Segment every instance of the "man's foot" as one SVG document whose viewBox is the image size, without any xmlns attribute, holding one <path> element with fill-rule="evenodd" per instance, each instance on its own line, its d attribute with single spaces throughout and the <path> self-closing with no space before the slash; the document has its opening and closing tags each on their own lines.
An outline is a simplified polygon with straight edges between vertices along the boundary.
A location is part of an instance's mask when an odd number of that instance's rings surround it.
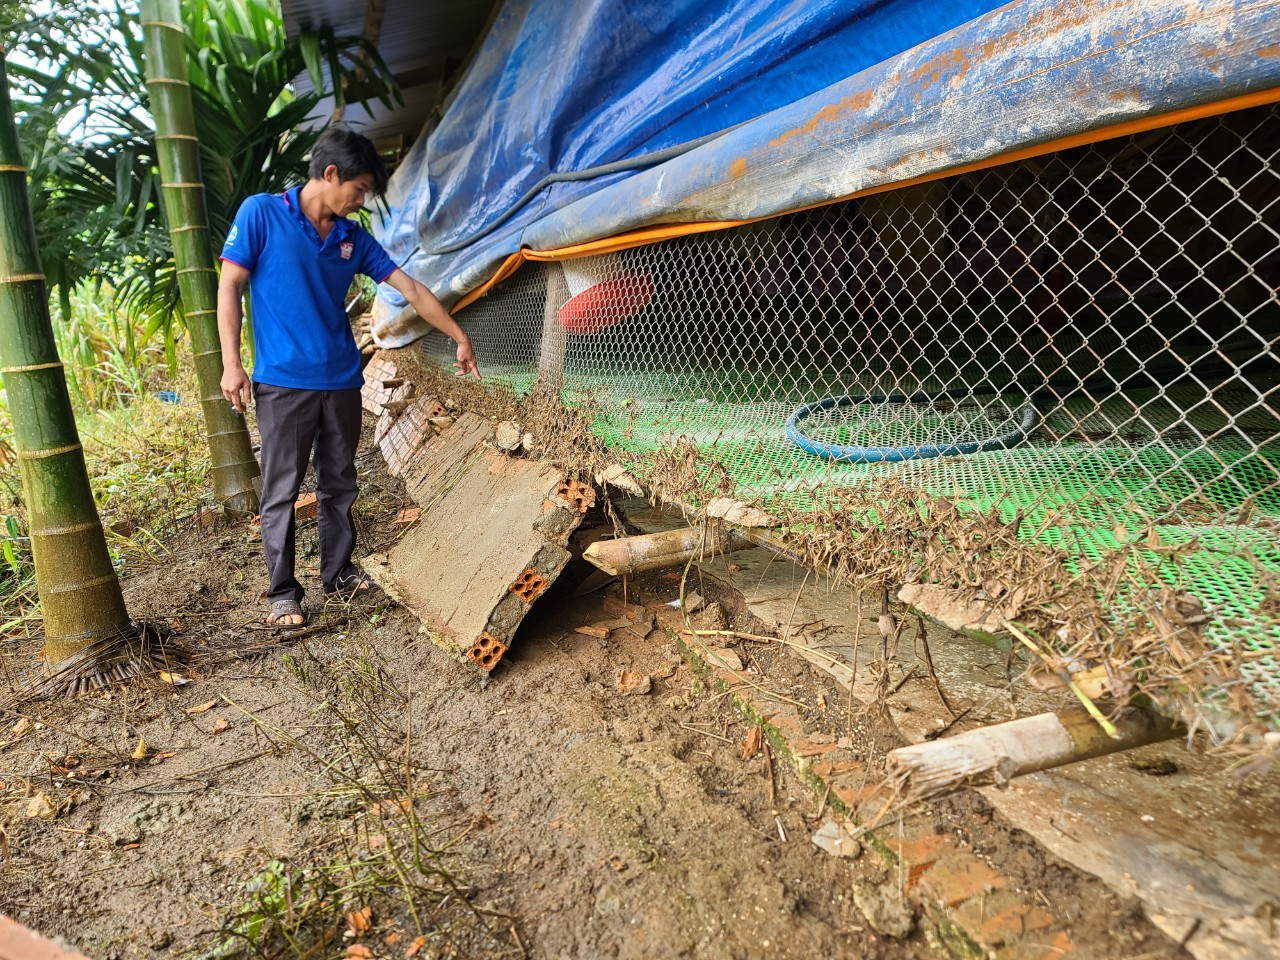
<svg viewBox="0 0 1280 960">
<path fill-rule="evenodd" d="M 325 585 L 324 590 L 326 596 L 336 596 L 353 597 L 368 593 L 372 587 L 370 581 L 355 571 L 350 571 L 338 577 L 334 583 Z"/>
<path fill-rule="evenodd" d="M 269 612 L 266 621 L 267 625 L 282 627 L 303 625 L 306 619 L 300 604 L 296 601 L 291 599 L 282 599 L 271 602 Z"/>
</svg>

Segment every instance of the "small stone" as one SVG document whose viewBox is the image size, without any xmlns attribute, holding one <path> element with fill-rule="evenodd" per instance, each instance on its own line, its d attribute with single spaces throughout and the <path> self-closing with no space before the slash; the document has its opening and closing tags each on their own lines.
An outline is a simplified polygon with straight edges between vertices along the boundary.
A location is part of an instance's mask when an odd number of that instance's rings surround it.
<svg viewBox="0 0 1280 960">
<path fill-rule="evenodd" d="M 709 648 L 707 659 L 712 667 L 721 667 L 736 672 L 743 672 L 745 666 L 737 652 L 729 648 Z"/>
<path fill-rule="evenodd" d="M 137 823 L 123 821 L 104 826 L 101 833 L 116 846 L 120 847 L 130 843 L 140 842 L 142 838 L 142 831 Z"/>
<path fill-rule="evenodd" d="M 47 795 L 42 792 L 38 792 L 25 800 L 22 807 L 24 817 L 31 819 L 53 819 L 57 814 L 57 810 Z"/>
<path fill-rule="evenodd" d="M 650 675 L 626 670 L 619 670 L 617 681 L 619 691 L 626 695 L 645 695 L 651 692 L 652 686 L 652 679 Z"/>
<path fill-rule="evenodd" d="M 696 592 L 692 592 L 685 595 L 682 606 L 685 614 L 692 614 L 702 609 L 705 604 L 705 600 Z"/>
<path fill-rule="evenodd" d="M 705 630 L 715 630 L 720 631 L 728 629 L 729 624 L 727 615 L 722 605 L 716 601 L 711 601 L 693 619 L 694 628 Z"/>
<path fill-rule="evenodd" d="M 830 855 L 845 858 L 854 858 L 861 854 L 862 848 L 859 841 L 851 836 L 834 820 L 828 819 L 811 838 L 813 843 Z"/>
</svg>

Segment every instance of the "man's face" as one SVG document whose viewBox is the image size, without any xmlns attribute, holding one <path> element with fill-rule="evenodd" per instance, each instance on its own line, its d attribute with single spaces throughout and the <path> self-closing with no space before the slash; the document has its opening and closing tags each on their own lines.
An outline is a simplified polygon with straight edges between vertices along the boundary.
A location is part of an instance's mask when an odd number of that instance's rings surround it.
<svg viewBox="0 0 1280 960">
<path fill-rule="evenodd" d="M 372 174 L 362 174 L 346 181 L 340 180 L 336 166 L 332 165 L 325 170 L 325 177 L 330 208 L 339 216 L 348 216 L 365 206 L 366 196 L 373 190 L 375 180 Z"/>
</svg>

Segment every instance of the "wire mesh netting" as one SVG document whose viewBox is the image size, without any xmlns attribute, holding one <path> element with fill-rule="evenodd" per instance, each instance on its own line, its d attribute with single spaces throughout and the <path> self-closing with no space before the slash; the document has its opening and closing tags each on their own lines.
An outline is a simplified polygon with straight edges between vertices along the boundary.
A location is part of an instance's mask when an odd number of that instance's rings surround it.
<svg viewBox="0 0 1280 960">
<path fill-rule="evenodd" d="M 942 497 L 962 515 L 998 518 L 1073 574 L 1091 573 L 1112 631 L 1161 626 L 1160 597 L 1176 590 L 1185 601 L 1175 629 L 1155 632 L 1176 649 L 1181 631 L 1200 637 L 1208 654 L 1230 650 L 1234 669 L 1212 671 L 1205 684 L 1276 726 L 1280 706 L 1280 448 L 1280 116 L 1268 105 L 720 231 L 525 270 L 461 313 L 488 378 L 523 394 L 538 382 L 558 384 L 567 403 L 590 411 L 595 431 L 643 480 L 671 450 L 694 450 L 701 478 L 713 477 L 716 490 L 794 518 L 808 514 L 819 532 L 847 490 L 885 490 L 917 512 Z M 1089 650 L 1109 671 L 1141 677 L 1157 657 L 1150 646 L 1099 643 Z M 1043 629 L 1072 620 L 1060 593 Z M 869 507 L 863 526 L 887 525 L 889 506 Z M 437 335 L 424 340 L 428 353 L 445 360 L 449 345 Z M 1175 649 L 1178 662 L 1209 662 Z"/>
</svg>

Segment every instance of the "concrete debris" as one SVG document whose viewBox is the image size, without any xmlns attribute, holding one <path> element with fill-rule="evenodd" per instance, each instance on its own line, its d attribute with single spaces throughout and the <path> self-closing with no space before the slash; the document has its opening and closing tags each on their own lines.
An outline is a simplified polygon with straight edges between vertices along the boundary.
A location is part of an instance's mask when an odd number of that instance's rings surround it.
<svg viewBox="0 0 1280 960">
<path fill-rule="evenodd" d="M 602 486 L 612 486 L 639 498 L 645 496 L 645 490 L 638 480 L 634 477 L 621 464 L 611 464 L 595 474 L 595 481 Z"/>
<path fill-rule="evenodd" d="M 832 820 L 828 819 L 811 838 L 814 844 L 830 855 L 843 858 L 855 858 L 861 854 L 862 847 L 859 841 L 847 833 L 841 825 Z"/>
<path fill-rule="evenodd" d="M 521 425 L 514 421 L 504 421 L 497 424 L 495 431 L 495 442 L 499 450 L 509 454 L 518 453 L 522 447 L 523 433 Z"/>
<path fill-rule="evenodd" d="M 652 679 L 650 675 L 626 670 L 619 670 L 617 681 L 617 685 L 620 692 L 626 695 L 646 695 L 650 693 L 652 688 Z"/>
<path fill-rule="evenodd" d="M 502 660 L 523 617 L 570 560 L 567 540 L 595 499 L 595 491 L 548 463 L 509 457 L 495 451 L 495 426 L 470 412 L 448 415 L 449 402 L 417 397 L 398 417 L 384 410 L 381 418 L 393 421 L 382 429 L 381 448 L 390 472 L 402 478 L 409 494 L 421 510 L 416 522 L 387 554 L 367 558 L 363 566 L 388 594 L 416 613 L 433 636 L 489 672 Z M 375 372 L 376 384 L 366 374 L 366 387 L 375 395 L 382 382 L 394 378 L 394 367 L 383 363 Z M 523 438 L 517 424 L 512 426 L 516 449 Z"/>
<path fill-rule="evenodd" d="M 855 903 L 875 930 L 885 936 L 896 939 L 904 939 L 910 935 L 914 926 L 914 914 L 894 883 L 888 882 L 873 885 L 854 882 L 854 897 Z"/>
<path fill-rule="evenodd" d="M 777 525 L 778 521 L 765 511 L 751 506 L 741 501 L 725 497 L 716 497 L 709 501 L 706 508 L 706 513 L 709 518 L 723 519 L 727 523 L 745 527 L 769 527 Z"/>
</svg>

